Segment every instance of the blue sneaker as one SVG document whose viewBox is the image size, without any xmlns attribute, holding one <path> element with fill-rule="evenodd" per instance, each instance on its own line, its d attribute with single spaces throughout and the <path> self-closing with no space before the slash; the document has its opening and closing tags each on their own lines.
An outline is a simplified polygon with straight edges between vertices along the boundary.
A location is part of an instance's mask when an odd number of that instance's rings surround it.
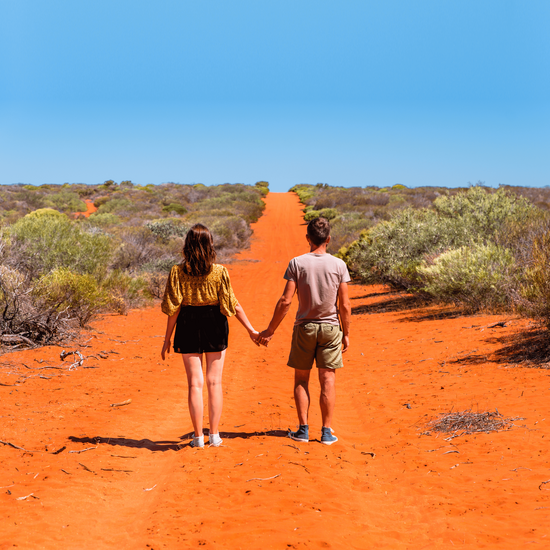
<svg viewBox="0 0 550 550">
<path fill-rule="evenodd" d="M 301 442 L 309 442 L 308 429 L 308 425 L 300 425 L 297 431 L 293 432 L 289 430 L 288 437 L 293 440 Z"/>
<path fill-rule="evenodd" d="M 338 441 L 338 438 L 334 435 L 333 434 L 333 430 L 328 427 L 324 427 L 323 426 L 322 431 L 321 443 L 326 445 L 330 445 Z"/>
</svg>

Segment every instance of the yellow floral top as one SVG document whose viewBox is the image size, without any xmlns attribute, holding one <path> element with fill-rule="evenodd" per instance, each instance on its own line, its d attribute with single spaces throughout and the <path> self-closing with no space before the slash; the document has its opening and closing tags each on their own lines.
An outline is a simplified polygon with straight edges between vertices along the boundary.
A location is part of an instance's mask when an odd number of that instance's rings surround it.
<svg viewBox="0 0 550 550">
<path fill-rule="evenodd" d="M 202 276 L 193 276 L 186 273 L 180 264 L 173 266 L 169 275 L 161 307 L 162 311 L 169 316 L 175 315 L 180 305 L 191 306 L 219 305 L 221 313 L 228 317 L 235 315 L 238 302 L 233 292 L 228 272 L 224 266 L 214 263 L 209 274 Z"/>
</svg>

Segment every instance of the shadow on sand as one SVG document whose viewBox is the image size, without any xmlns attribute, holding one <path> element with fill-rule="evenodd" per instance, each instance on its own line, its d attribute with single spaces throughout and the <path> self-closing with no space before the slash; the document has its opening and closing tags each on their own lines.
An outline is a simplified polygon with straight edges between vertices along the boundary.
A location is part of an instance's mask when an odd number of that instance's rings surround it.
<svg viewBox="0 0 550 550">
<path fill-rule="evenodd" d="M 179 437 L 179 441 L 155 441 L 148 439 L 143 439 L 139 440 L 122 437 L 104 437 L 100 436 L 92 437 L 80 437 L 70 436 L 69 440 L 76 443 L 89 444 L 102 444 L 132 448 L 146 449 L 153 452 L 160 451 L 178 450 L 186 446 L 188 446 L 193 437 L 193 432 L 189 432 Z M 283 430 L 269 430 L 264 432 L 220 432 L 221 437 L 227 439 L 232 439 L 239 438 L 246 439 L 257 436 L 286 437 L 288 432 Z M 208 435 L 208 430 L 205 430 L 205 435 Z"/>
<path fill-rule="evenodd" d="M 498 337 L 491 337 L 485 340 L 488 343 L 499 344 L 503 346 L 490 355 L 471 354 L 448 361 L 450 363 L 466 365 L 478 365 L 489 361 L 500 364 L 517 367 L 543 369 L 550 369 L 550 335 L 547 329 L 543 328 L 536 328 L 514 334 L 510 334 Z"/>
</svg>

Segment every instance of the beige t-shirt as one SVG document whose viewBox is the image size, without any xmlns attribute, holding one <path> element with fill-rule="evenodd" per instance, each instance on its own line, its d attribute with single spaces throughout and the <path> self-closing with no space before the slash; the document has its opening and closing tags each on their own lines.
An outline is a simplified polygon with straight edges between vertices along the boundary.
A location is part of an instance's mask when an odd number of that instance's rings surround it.
<svg viewBox="0 0 550 550">
<path fill-rule="evenodd" d="M 291 260 L 284 275 L 285 279 L 296 283 L 299 302 L 299 306 L 295 321 L 296 325 L 310 322 L 339 325 L 337 304 L 339 287 L 341 283 L 346 283 L 351 280 L 346 264 L 341 260 L 327 253 L 323 254 L 307 253 Z"/>
</svg>

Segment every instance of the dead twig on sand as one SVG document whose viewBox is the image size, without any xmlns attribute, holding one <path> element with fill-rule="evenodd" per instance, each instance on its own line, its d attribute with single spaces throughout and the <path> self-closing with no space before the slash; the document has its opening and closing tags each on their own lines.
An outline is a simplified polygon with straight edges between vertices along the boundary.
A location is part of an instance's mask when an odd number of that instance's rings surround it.
<svg viewBox="0 0 550 550">
<path fill-rule="evenodd" d="M 95 449 L 98 447 L 96 445 L 95 447 L 91 447 L 80 450 L 73 450 L 67 452 L 71 453 L 80 453 Z"/>
<path fill-rule="evenodd" d="M 96 473 L 89 468 L 83 464 L 81 463 L 77 463 L 81 466 L 87 471 L 91 473 L 95 473 L 94 474 Z"/>
<path fill-rule="evenodd" d="M 7 442 L 0 440 L 0 443 L 6 445 L 6 446 L 10 446 L 16 449 L 21 450 L 25 452 L 30 452 L 25 449 L 10 442 Z"/>
<path fill-rule="evenodd" d="M 81 352 L 77 350 L 68 352 L 64 350 L 62 350 L 61 354 L 60 352 L 60 357 L 62 361 L 68 356 L 72 354 L 75 361 L 69 366 L 68 370 L 72 370 L 77 368 L 78 366 L 82 366 L 83 363 L 85 359 Z M 78 359 L 76 359 L 76 356 L 78 356 Z"/>
<path fill-rule="evenodd" d="M 16 498 L 16 500 L 23 501 L 21 500 L 25 500 L 31 497 L 38 499 L 38 497 L 34 496 L 34 493 L 32 493 L 26 496 Z"/>
<path fill-rule="evenodd" d="M 118 407 L 127 405 L 131 403 L 133 401 L 130 399 L 128 399 L 122 402 L 111 404 L 111 407 Z"/>
<path fill-rule="evenodd" d="M 278 477 L 282 474 L 276 474 L 276 475 L 266 478 L 252 478 L 248 480 L 246 480 L 247 482 L 254 481 L 264 481 L 273 479 Z"/>
<path fill-rule="evenodd" d="M 546 484 L 550 483 L 550 480 L 545 481 L 541 482 L 541 484 L 539 486 L 539 490 L 542 490 L 542 486 L 545 484 Z"/>
<path fill-rule="evenodd" d="M 289 462 L 289 464 L 292 464 L 303 467 L 308 474 L 311 472 L 303 465 L 295 462 Z"/>
</svg>

